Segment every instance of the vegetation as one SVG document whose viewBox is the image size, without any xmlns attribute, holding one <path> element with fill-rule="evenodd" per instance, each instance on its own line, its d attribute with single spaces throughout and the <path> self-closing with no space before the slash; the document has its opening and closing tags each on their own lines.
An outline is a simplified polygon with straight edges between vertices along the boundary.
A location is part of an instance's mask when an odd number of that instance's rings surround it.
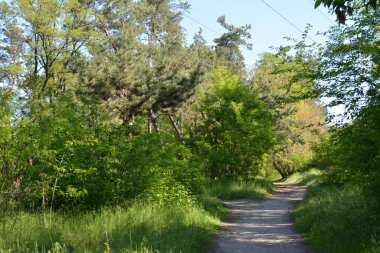
<svg viewBox="0 0 380 253">
<path fill-rule="evenodd" d="M 105 208 L 100 211 L 71 215 L 54 214 L 49 222 L 49 214 L 20 214 L 16 221 L 11 221 L 5 226 L 13 226 L 7 233 L 1 235 L 0 250 L 5 251 L 28 252 L 26 251 L 38 252 L 50 250 L 54 252 L 155 252 L 204 252 L 210 238 L 209 234 L 215 232 L 220 221 L 199 207 L 181 206 L 174 205 L 162 207 L 136 204 L 126 210 L 122 208 Z"/>
<path fill-rule="evenodd" d="M 291 81 L 296 73 L 301 68 L 302 64 L 294 62 L 288 62 L 282 57 L 268 53 L 265 53 L 257 63 L 253 70 L 254 76 L 251 81 L 250 88 L 264 103 L 269 108 L 276 120 L 275 128 L 273 130 L 277 142 L 269 154 L 267 162 L 284 178 L 297 171 L 307 166 L 312 156 L 312 146 L 318 144 L 326 135 L 326 129 L 323 122 L 325 122 L 326 112 L 318 102 L 314 99 L 301 99 L 298 97 L 304 97 L 310 90 L 313 85 L 313 79 L 306 82 L 303 80 L 293 83 Z"/>
<path fill-rule="evenodd" d="M 320 172 L 310 170 L 299 178 L 298 172 L 314 166 L 323 171 L 322 181 L 328 188 L 318 188 L 297 211 L 297 224 L 320 249 L 328 249 L 327 234 L 340 240 L 335 250 L 378 250 L 379 226 L 380 104 L 379 73 L 379 12 L 376 1 L 355 2 L 350 25 L 332 27 L 326 45 L 307 45 L 304 38 L 293 46 L 279 47 L 277 54 L 265 53 L 249 73 L 246 69 L 240 47 L 251 48 L 249 25 L 238 27 L 228 23 L 223 15 L 217 21 L 227 31 L 214 40 L 216 46 L 208 46 L 201 33 L 196 34 L 191 45 L 185 44 L 181 20 L 189 6 L 186 2 L 173 0 L 91 0 L 87 1 L 67 0 L 14 0 L 0 3 L 0 251 L 69 252 L 134 252 L 202 252 L 226 211 L 219 200 L 225 198 L 263 198 L 272 192 L 274 186 L 267 180 L 279 175 L 291 181 L 314 185 Z M 330 98 L 329 106 L 344 105 L 346 110 L 341 124 L 327 126 L 325 120 L 327 111 L 319 102 L 321 98 Z M 355 212 L 345 220 L 336 218 L 332 202 L 345 214 L 353 199 L 358 200 L 354 207 Z M 316 1 L 350 14 L 349 1 L 337 2 Z M 361 241 L 356 245 L 344 242 L 357 229 Z M 339 221 L 350 232 L 336 237 Z M 319 217 L 326 224 L 318 228 Z M 330 233 L 321 233 L 331 225 Z"/>
<path fill-rule="evenodd" d="M 292 183 L 297 183 L 302 184 L 308 186 L 310 186 L 318 184 L 321 180 L 322 173 L 321 171 L 314 168 L 301 172 L 297 172 L 291 175 L 287 178 L 285 182 Z"/>
<path fill-rule="evenodd" d="M 379 8 L 380 4 L 380 1 L 376 0 L 363 0 L 359 1 L 347 0 L 340 1 L 334 0 L 315 0 L 315 8 L 316 8 L 322 4 L 336 14 L 338 22 L 344 24 L 347 18 L 347 16 L 353 15 L 353 14 L 357 9 L 358 8 L 357 3 L 359 2 L 365 5 L 366 8 L 370 8 L 374 9 Z"/>
<path fill-rule="evenodd" d="M 296 229 L 301 232 L 306 234 L 306 240 L 318 250 L 322 252 L 379 252 L 380 248 L 378 235 L 379 229 L 376 217 L 377 211 L 376 207 L 377 203 L 375 198 L 364 194 L 361 188 L 353 186 L 344 186 L 320 185 L 309 188 L 306 200 L 299 205 L 294 212 Z"/>
<path fill-rule="evenodd" d="M 258 180 L 242 180 L 230 182 L 214 182 L 208 186 L 204 194 L 200 195 L 197 204 L 186 205 L 180 204 L 159 205 L 151 203 L 138 202 L 128 207 L 105 207 L 98 211 L 82 212 L 67 214 L 46 212 L 33 214 L 22 212 L 3 223 L 4 228 L 0 232 L 0 251 L 31 252 L 87 252 L 180 252 L 204 252 L 210 241 L 210 235 L 216 231 L 221 219 L 228 214 L 228 210 L 221 204 L 220 197 L 236 197 L 257 199 L 267 196 L 273 189 L 270 181 L 262 179 Z"/>
<path fill-rule="evenodd" d="M 269 181 L 264 179 L 257 178 L 255 179 L 237 179 L 225 181 L 213 182 L 208 188 L 204 194 L 214 196 L 221 199 L 236 199 L 247 198 L 255 200 L 256 199 L 261 199 L 268 196 L 273 192 L 274 188 L 273 184 Z"/>
<path fill-rule="evenodd" d="M 306 198 L 297 208 L 294 214 L 296 227 L 316 249 L 322 252 L 380 252 L 380 226 L 379 163 L 379 87 L 378 56 L 379 50 L 378 29 L 379 15 L 376 1 L 356 1 L 356 10 L 349 18 L 350 25 L 333 27 L 327 32 L 329 39 L 324 46 L 308 45 L 303 41 L 297 43 L 294 48 L 297 54 L 287 54 L 287 61 L 294 62 L 306 62 L 304 71 L 295 74 L 294 82 L 302 80 L 315 82 L 313 94 L 331 99 L 329 106 L 343 105 L 346 111 L 340 116 L 335 116 L 329 131 L 328 137 L 318 145 L 314 146 L 314 155 L 311 164 L 321 170 L 318 177 L 312 170 L 300 175 L 294 174 L 288 180 L 311 185 Z M 371 2 L 375 4 L 371 8 L 359 2 Z M 282 53 L 291 48 L 282 48 Z"/>
</svg>

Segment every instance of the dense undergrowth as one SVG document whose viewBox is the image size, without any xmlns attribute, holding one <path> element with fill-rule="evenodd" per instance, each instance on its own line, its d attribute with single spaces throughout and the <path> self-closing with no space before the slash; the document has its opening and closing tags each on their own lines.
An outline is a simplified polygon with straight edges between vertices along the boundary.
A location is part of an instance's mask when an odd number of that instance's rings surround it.
<svg viewBox="0 0 380 253">
<path fill-rule="evenodd" d="M 11 219 L 7 219 L 0 232 L 0 252 L 132 252 L 205 252 L 207 246 L 213 233 L 217 231 L 220 220 L 228 214 L 228 210 L 222 206 L 220 198 L 241 197 L 257 199 L 269 195 L 273 188 L 271 183 L 263 179 L 251 180 L 239 180 L 221 182 L 217 181 L 210 183 L 205 192 L 193 204 L 181 205 L 172 204 L 163 206 L 145 203 L 137 203 L 127 208 L 116 207 L 104 208 L 99 211 L 66 215 L 58 213 L 19 214 Z"/>
<path fill-rule="evenodd" d="M 302 173 L 297 173 L 290 177 L 286 182 L 302 183 L 309 186 L 307 195 L 304 201 L 298 206 L 293 214 L 295 221 L 295 226 L 298 231 L 304 234 L 307 241 L 316 249 L 321 252 L 332 253 L 337 253 L 380 252 L 380 237 L 379 204 L 375 197 L 368 195 L 361 187 L 352 185 L 340 185 L 324 183 L 325 179 L 323 173 L 317 170 L 313 169 Z"/>
</svg>

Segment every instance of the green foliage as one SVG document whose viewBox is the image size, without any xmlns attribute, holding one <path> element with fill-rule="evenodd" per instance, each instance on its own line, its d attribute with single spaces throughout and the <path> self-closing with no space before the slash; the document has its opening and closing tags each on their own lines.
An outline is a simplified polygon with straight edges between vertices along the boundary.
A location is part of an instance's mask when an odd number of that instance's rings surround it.
<svg viewBox="0 0 380 253">
<path fill-rule="evenodd" d="M 26 118 L 18 122 L 19 128 L 17 133 L 18 147 L 21 151 L 18 155 L 18 160 L 29 161 L 23 182 L 24 191 L 29 193 L 23 201 L 25 205 L 44 209 L 50 207 L 69 209 L 75 206 L 80 202 L 85 205 L 95 206 L 104 201 L 106 196 L 99 195 L 97 203 L 89 203 L 89 199 L 94 192 L 89 191 L 97 186 L 99 191 L 104 190 L 106 182 L 99 169 L 96 165 L 96 151 L 100 148 L 99 139 L 96 135 L 94 129 L 90 127 L 88 120 L 84 115 L 86 112 L 83 106 L 71 96 L 61 96 L 53 103 L 35 111 L 31 118 Z"/>
<path fill-rule="evenodd" d="M 2 226 L 6 220 L 11 218 L 17 210 L 19 212 L 20 204 L 20 199 L 22 195 L 21 188 L 22 175 L 19 175 L 20 171 L 14 168 L 13 164 L 17 162 L 15 158 L 15 153 L 16 151 L 13 138 L 14 138 L 14 131 L 12 127 L 12 116 L 14 109 L 14 94 L 5 90 L 0 90 L 0 222 Z"/>
<path fill-rule="evenodd" d="M 324 34 L 329 37 L 325 44 L 326 45 L 308 44 L 304 41 L 308 33 L 304 34 L 301 41 L 296 41 L 293 46 L 280 47 L 278 53 L 284 60 L 284 66 L 297 67 L 292 70 L 294 74 L 291 80 L 292 84 L 300 81 L 304 84 L 310 83 L 309 91 L 303 94 L 303 98 L 323 98 L 328 107 L 333 108 L 339 105 L 344 107 L 345 111 L 340 115 L 330 115 L 330 121 L 335 123 L 340 123 L 352 120 L 360 113 L 362 107 L 379 104 L 379 73 L 378 69 L 379 63 L 379 10 L 377 9 L 367 11 L 362 9 L 350 18 L 350 25 L 334 26 Z"/>
<path fill-rule="evenodd" d="M 338 183 L 354 182 L 359 185 L 362 185 L 364 188 L 377 195 L 379 191 L 379 187 L 380 145 L 380 112 L 378 107 L 368 107 L 363 109 L 359 117 L 352 123 L 337 129 L 332 133 L 331 137 L 316 150 L 316 163 L 320 162 L 320 166 L 326 170 L 328 175 L 326 180 Z"/>
<path fill-rule="evenodd" d="M 16 184 L 19 193 L 23 193 L 23 198 L 17 200 L 25 206 L 34 209 L 60 209 L 71 210 L 75 208 L 89 209 L 99 207 L 103 205 L 128 203 L 137 199 L 149 200 L 155 203 L 188 203 L 194 201 L 193 195 L 201 193 L 205 182 L 205 177 L 202 171 L 202 162 L 194 157 L 190 150 L 170 135 L 161 136 L 142 134 L 135 136 L 128 135 L 129 131 L 137 131 L 114 122 L 107 122 L 103 119 L 109 119 L 100 112 L 87 116 L 92 111 L 72 96 L 67 95 L 58 98 L 52 103 L 34 111 L 30 117 L 18 121 L 15 129 L 11 128 L 10 118 L 3 114 L 1 132 L 4 151 L 1 155 L 1 168 L 4 174 L 2 178 L 4 184 L 2 189 L 14 189 L 9 185 Z M 12 193 L 13 198 L 6 203 L 16 202 L 16 193 Z M 6 104 L 0 108 L 6 110 Z M 11 137 L 15 137 L 15 141 L 11 142 Z M 13 150 L 20 150 L 16 154 Z M 22 171 L 22 175 L 15 176 Z M 166 144 L 161 144 L 164 139 Z M 134 128 L 140 128 L 137 124 Z"/>
<path fill-rule="evenodd" d="M 51 98 L 55 95 L 73 88 L 73 84 L 76 80 L 76 72 L 75 68 L 79 66 L 83 57 L 81 49 L 93 32 L 89 27 L 90 11 L 85 8 L 84 4 L 74 1 L 59 1 L 51 0 L 31 2 L 21 0 L 3 4 L 0 8 L 0 12 L 3 17 L 1 22 L 2 28 L 0 36 L 4 38 L 0 51 L 4 65 L 0 71 L 0 77 L 9 88 L 21 90 L 34 99 Z"/>
<path fill-rule="evenodd" d="M 295 145 L 295 137 L 302 136 L 308 146 L 315 137 L 292 126 L 293 121 L 302 126 L 315 123 L 309 115 L 319 113 L 313 100 L 293 106 L 285 121 L 276 113 L 297 95 L 301 97 L 310 91 L 311 82 L 297 83 L 289 88 L 292 95 L 281 85 L 288 82 L 288 75 L 269 75 L 268 69 L 288 59 L 272 56 L 263 60 L 255 71 L 262 89 L 253 90 L 243 79 L 245 74 L 243 59 L 239 46 L 252 47 L 248 42 L 250 26 L 236 27 L 225 22 L 225 16 L 217 20 L 228 32 L 215 39 L 216 47 L 208 47 L 199 33 L 192 46 L 185 46 L 181 24 L 182 15 L 189 5 L 180 1 L 134 1 L 104 0 L 95 1 L 59 0 L 14 1 L 0 4 L 0 177 L 0 209 L 2 229 L 0 233 L 0 251 L 59 252 L 202 252 L 219 221 L 212 216 L 223 217 L 227 210 L 221 205 L 220 198 L 263 198 L 272 192 L 273 186 L 268 180 L 251 178 L 258 175 L 270 175 L 264 166 L 275 154 L 280 154 L 289 171 L 306 164 L 309 154 L 306 145 Z M 298 70 L 311 66 L 301 61 L 285 65 Z M 262 95 L 279 80 L 279 85 L 270 91 L 268 98 Z M 230 70 L 217 69 L 211 74 L 215 66 L 223 66 Z M 284 123 L 289 125 L 286 131 L 280 126 Z"/>
<path fill-rule="evenodd" d="M 223 69 L 218 69 L 214 72 L 212 85 L 209 90 L 205 92 L 198 110 L 204 115 L 204 119 L 198 130 L 199 134 L 195 141 L 197 152 L 206 158 L 207 163 L 206 168 L 210 177 L 226 177 L 256 175 L 259 173 L 257 166 L 263 156 L 274 144 L 271 128 L 273 120 L 271 115 L 257 98 L 251 93 L 246 85 L 236 76 Z"/>
<path fill-rule="evenodd" d="M 251 81 L 251 91 L 261 99 L 275 117 L 275 123 L 274 132 L 277 142 L 272 153 L 267 159 L 265 167 L 272 167 L 278 171 L 284 178 L 290 174 L 307 166 L 312 156 L 312 145 L 319 143 L 326 131 L 323 125 L 325 120 L 325 112 L 315 99 L 306 99 L 304 98 L 309 92 L 314 83 L 303 80 L 293 80 L 297 73 L 303 66 L 304 62 L 289 61 L 284 57 L 269 53 L 265 53 L 257 63 L 253 70 L 253 77 Z"/>
<path fill-rule="evenodd" d="M 353 15 L 354 12 L 361 8 L 357 6 L 357 3 L 361 3 L 361 5 L 365 6 L 365 8 L 377 9 L 380 5 L 380 1 L 378 0 L 363 0 L 359 1 L 349 0 L 314 0 L 315 2 L 315 8 L 316 8 L 322 4 L 336 14 L 338 22 L 344 24 L 346 20 L 347 16 Z"/>
<path fill-rule="evenodd" d="M 252 48 L 252 44 L 247 41 L 251 38 L 249 31 L 251 29 L 251 25 L 247 25 L 239 27 L 236 27 L 230 24 L 226 23 L 226 16 L 220 16 L 217 21 L 220 25 L 228 31 L 217 38 L 213 40 L 216 44 L 215 46 L 215 51 L 218 60 L 218 64 L 229 70 L 233 73 L 243 75 L 245 72 L 245 67 L 244 58 L 240 50 L 240 47 L 245 47 L 249 50 L 253 49 Z"/>
<path fill-rule="evenodd" d="M 138 198 L 147 199 L 156 203 L 186 203 L 192 200 L 193 195 L 202 192 L 205 180 L 205 177 L 201 170 L 202 168 L 201 163 L 195 159 L 189 149 L 173 140 L 173 142 L 167 142 L 161 146 L 159 136 L 149 135 L 143 135 L 132 138 L 131 143 L 124 151 L 124 155 L 121 161 L 121 166 L 119 178 L 121 184 L 120 188 L 125 190 L 124 198 Z"/>
<path fill-rule="evenodd" d="M 296 229 L 303 233 L 306 233 L 306 239 L 318 250 L 329 253 L 350 252 L 379 252 L 380 233 L 379 224 L 375 219 L 377 216 L 377 211 L 376 207 L 378 203 L 375 198 L 365 196 L 362 192 L 360 188 L 351 186 L 342 187 L 328 186 L 317 186 L 309 189 L 306 200 L 297 207 L 294 214 Z"/>
<path fill-rule="evenodd" d="M 380 11 L 379 9 L 368 11 L 361 11 L 356 14 L 350 19 L 352 24 L 344 26 L 334 27 L 328 32 L 329 39 L 321 52 L 318 52 L 319 58 L 319 67 L 317 73 L 317 77 L 320 81 L 318 87 L 323 96 L 332 98 L 331 105 L 344 105 L 348 113 L 355 117 L 363 105 L 379 103 L 379 87 L 380 77 L 379 66 L 380 60 L 379 56 L 380 52 L 380 42 L 379 38 L 380 32 L 378 25 L 379 23 Z"/>
<path fill-rule="evenodd" d="M 181 25 L 182 14 L 186 9 L 186 5 L 182 4 L 171 5 L 173 1 L 166 0 L 164 1 L 132 1 L 120 2 L 111 13 L 107 7 L 113 3 L 103 5 L 100 11 L 106 24 L 100 24 L 100 29 L 105 31 L 105 39 L 100 41 L 94 41 L 91 46 L 92 59 L 83 71 L 81 91 L 91 97 L 100 97 L 105 107 L 112 113 L 120 118 L 126 123 L 132 123 L 134 117 L 150 110 L 156 113 L 163 109 L 173 108 L 185 102 L 194 92 L 195 87 L 201 82 L 204 74 L 204 66 L 198 54 L 199 47 L 184 47 Z M 112 22 L 113 19 L 124 19 L 127 15 L 129 18 L 122 22 Z"/>
</svg>

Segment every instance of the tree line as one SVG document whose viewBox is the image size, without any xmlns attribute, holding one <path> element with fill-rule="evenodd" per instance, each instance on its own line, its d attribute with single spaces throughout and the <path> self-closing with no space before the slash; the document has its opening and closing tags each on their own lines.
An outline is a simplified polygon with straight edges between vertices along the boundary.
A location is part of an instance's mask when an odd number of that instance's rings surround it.
<svg viewBox="0 0 380 253">
<path fill-rule="evenodd" d="M 184 30 L 180 24 L 183 15 L 189 8 L 188 3 L 165 0 L 120 1 L 116 0 L 63 1 L 51 0 L 26 1 L 19 0 L 1 4 L 0 85 L 0 174 L 0 200 L 4 216 L 18 210 L 42 211 L 92 209 L 107 205 L 123 205 L 138 200 L 145 200 L 157 203 L 191 203 L 209 180 L 239 177 L 267 176 L 276 171 L 283 177 L 308 166 L 317 165 L 325 168 L 336 182 L 356 181 L 363 182 L 375 190 L 378 180 L 378 81 L 378 9 L 359 5 L 355 13 L 348 13 L 353 25 L 331 27 L 326 45 L 309 45 L 305 43 L 306 34 L 296 45 L 279 47 L 276 54 L 264 53 L 252 70 L 247 71 L 240 47 L 250 48 L 250 25 L 237 27 L 228 23 L 223 15 L 217 21 L 226 31 L 214 40 L 214 46 L 208 46 L 200 31 L 189 46 L 184 40 Z M 322 97 L 333 97 L 331 105 L 344 104 L 352 123 L 333 128 L 326 126 L 326 110 L 318 100 Z"/>
</svg>

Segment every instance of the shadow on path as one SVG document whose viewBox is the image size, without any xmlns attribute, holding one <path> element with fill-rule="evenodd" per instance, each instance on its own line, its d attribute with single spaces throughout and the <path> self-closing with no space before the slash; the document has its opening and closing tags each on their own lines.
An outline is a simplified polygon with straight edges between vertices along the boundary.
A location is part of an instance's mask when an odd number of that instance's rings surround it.
<svg viewBox="0 0 380 253">
<path fill-rule="evenodd" d="M 295 184 L 281 183 L 275 183 L 277 187 L 277 191 L 270 197 L 264 200 L 257 201 L 247 200 L 240 200 L 222 201 L 231 211 L 231 215 L 230 219 L 222 224 L 221 231 L 215 236 L 213 248 L 209 251 L 215 253 L 246 253 L 250 252 L 259 253 L 316 253 L 311 248 L 306 245 L 301 236 L 296 233 L 293 228 L 291 219 L 289 215 L 292 210 L 298 202 L 302 200 L 306 191 L 306 187 Z"/>
</svg>

